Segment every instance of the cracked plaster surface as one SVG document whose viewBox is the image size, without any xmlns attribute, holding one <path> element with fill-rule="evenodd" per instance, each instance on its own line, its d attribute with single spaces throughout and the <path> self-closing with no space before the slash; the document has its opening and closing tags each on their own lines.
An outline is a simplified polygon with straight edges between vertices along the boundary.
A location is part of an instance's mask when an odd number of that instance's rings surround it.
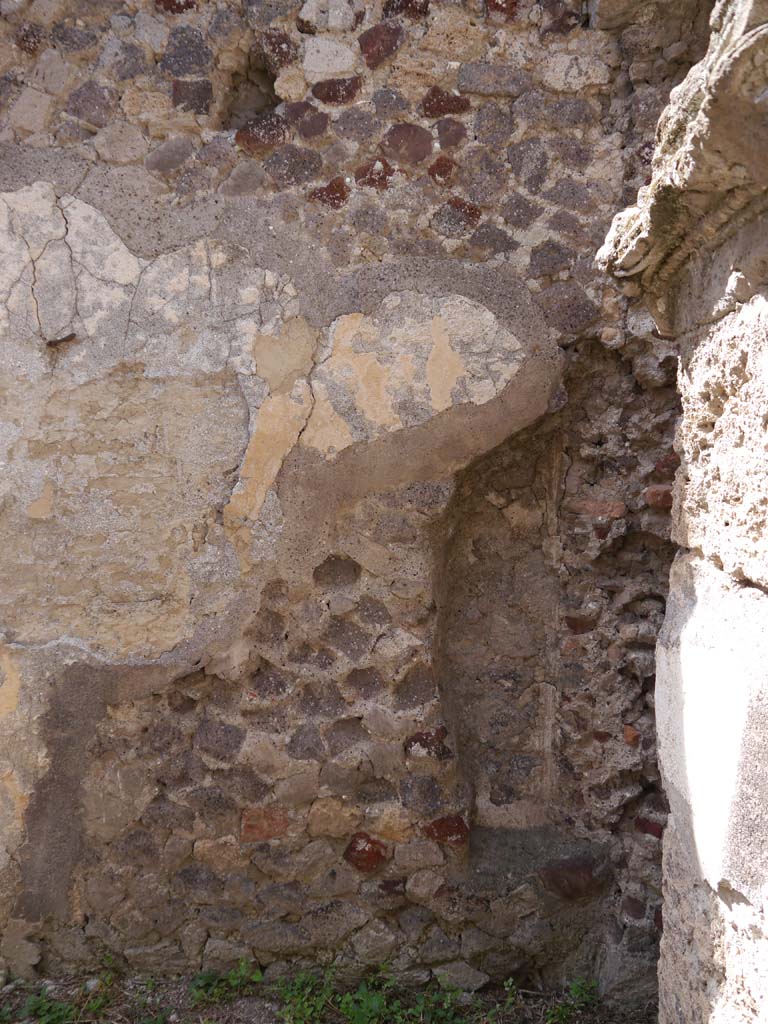
<svg viewBox="0 0 768 1024">
<path fill-rule="evenodd" d="M 330 459 L 345 447 L 426 422 L 456 404 L 482 405 L 500 395 L 521 365 L 520 342 L 490 311 L 459 295 L 423 300 L 414 291 L 387 296 L 378 315 L 351 314 L 335 319 L 321 338 L 299 315 L 294 283 L 250 264 L 235 246 L 204 240 L 150 260 L 134 257 L 93 207 L 69 195 L 57 200 L 50 186 L 40 183 L 2 196 L 4 326 L 10 341 L 3 369 L 6 400 L 3 428 L 7 472 L 3 483 L 5 519 L 18 525 L 19 539 L 3 568 L 6 628 L 18 643 L 46 643 L 64 634 L 114 655 L 156 656 L 189 637 L 198 618 L 224 608 L 238 571 L 231 543 L 244 521 L 255 523 L 286 456 L 298 443 Z M 16 593 L 19 583 L 25 592 L 23 614 Z"/>
<path fill-rule="evenodd" d="M 0 687 L 0 713 L 7 752 L 0 766 L 4 846 L 1 865 L 13 878 L 23 818 L 36 782 L 51 764 L 44 743 L 30 739 L 30 724 L 45 708 L 45 692 L 56 665 L 166 665 L 157 678 L 169 678 L 204 658 L 231 676 L 244 655 L 242 600 L 253 608 L 269 570 L 300 579 L 331 550 L 349 548 L 373 574 L 392 573 L 394 553 L 362 538 L 380 512 L 368 497 L 428 480 L 439 481 L 544 411 L 559 381 L 559 359 L 546 327 L 529 320 L 511 326 L 474 299 L 455 294 L 421 296 L 413 290 L 391 291 L 375 310 L 329 316 L 325 327 L 312 326 L 300 313 L 295 283 L 286 276 L 255 265 L 244 248 L 227 242 L 197 241 L 148 259 L 133 255 L 94 206 L 39 182 L 0 196 L 4 359 L 0 368 L 2 460 L 0 513 L 7 542 L 0 557 L 4 684 Z M 409 550 L 407 575 L 423 560 L 417 591 L 430 587 L 430 553 Z M 154 683 L 150 681 L 114 685 L 143 692 Z M 368 524 L 353 523 L 357 505 Z"/>
</svg>

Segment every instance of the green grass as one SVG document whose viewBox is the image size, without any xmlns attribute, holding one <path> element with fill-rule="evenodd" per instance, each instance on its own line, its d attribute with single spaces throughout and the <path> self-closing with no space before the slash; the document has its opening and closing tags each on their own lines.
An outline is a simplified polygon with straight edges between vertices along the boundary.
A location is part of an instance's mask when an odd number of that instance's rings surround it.
<svg viewBox="0 0 768 1024">
<path fill-rule="evenodd" d="M 569 1024 L 576 1019 L 578 1013 L 594 1008 L 599 1003 L 596 983 L 581 979 L 577 979 L 568 986 L 567 997 L 551 1006 L 547 1011 L 545 1019 L 546 1024 Z"/>
<path fill-rule="evenodd" d="M 393 979 L 385 972 L 380 970 L 359 984 L 354 990 L 339 993 L 335 988 L 332 974 L 328 972 L 322 976 L 304 973 L 279 981 L 276 986 L 282 1005 L 279 1013 L 282 1024 L 320 1024 L 324 1022 L 344 1024 L 477 1024 L 496 1024 L 513 1019 L 508 1015 L 520 1004 L 516 985 L 510 980 L 504 985 L 504 996 L 498 1005 L 489 1010 L 471 1006 L 472 999 L 457 991 L 431 986 L 416 994 L 399 992 Z"/>
<path fill-rule="evenodd" d="M 211 971 L 202 972 L 194 977 L 189 988 L 193 1006 L 215 1003 L 233 999 L 250 991 L 254 985 L 259 984 L 263 977 L 260 969 L 257 964 L 242 959 L 236 967 L 224 974 Z"/>
<path fill-rule="evenodd" d="M 523 1024 L 534 1019 L 541 1024 L 579 1024 L 593 1019 L 598 1000 L 596 983 L 582 979 L 574 980 L 561 997 L 536 996 L 532 1005 L 528 994 L 525 999 L 511 979 L 505 983 L 502 995 L 471 996 L 433 984 L 417 992 L 402 990 L 385 970 L 379 968 L 352 989 L 341 989 L 333 973 L 299 972 L 267 985 L 258 964 L 243 959 L 229 972 L 205 971 L 194 976 L 185 990 L 177 986 L 174 1003 L 181 1022 L 193 1021 L 197 1024 L 206 1019 L 194 1011 L 207 1007 L 213 1022 L 228 1019 L 227 1004 L 243 996 L 259 994 L 278 1004 L 277 1015 L 282 1024 Z M 20 990 L 15 1013 L 0 1008 L 0 1024 L 14 1024 L 25 1019 L 40 1024 L 109 1024 L 116 1019 L 141 1024 L 170 1024 L 170 1011 L 163 1008 L 162 985 L 146 979 L 137 987 L 120 991 L 111 970 L 101 975 L 98 986 L 63 989 L 71 994 L 69 999 L 54 998 L 45 991 Z"/>
</svg>

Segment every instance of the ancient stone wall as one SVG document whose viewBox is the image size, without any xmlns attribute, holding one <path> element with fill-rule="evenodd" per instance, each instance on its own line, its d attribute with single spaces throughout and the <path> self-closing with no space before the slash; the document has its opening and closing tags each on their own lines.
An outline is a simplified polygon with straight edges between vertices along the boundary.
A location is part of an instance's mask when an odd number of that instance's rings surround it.
<svg viewBox="0 0 768 1024">
<path fill-rule="evenodd" d="M 253 955 L 275 973 L 289 962 L 334 962 L 352 972 L 389 961 L 402 979 L 420 983 L 434 972 L 470 988 L 512 974 L 538 983 L 591 974 L 629 1003 L 652 997 L 660 916 L 660 842 L 667 810 L 656 767 L 652 657 L 673 553 L 670 536 L 675 350 L 592 264 L 611 217 L 648 177 L 654 123 L 669 93 L 704 48 L 707 10 L 694 4 L 458 3 L 412 0 L 360 3 L 3 0 L 0 48 L 0 223 L 2 489 L 0 751 L 0 956 L 15 972 L 66 972 L 110 951 L 136 969 L 185 971 Z"/>
<path fill-rule="evenodd" d="M 673 336 L 679 356 L 678 384 L 683 410 L 674 445 L 681 461 L 675 482 L 672 537 L 681 549 L 672 568 L 669 605 L 658 648 L 657 709 L 662 774 L 671 812 L 664 839 L 664 928 L 660 964 L 660 1019 L 661 1023 L 763 1021 L 768 1003 L 768 863 L 766 859 L 768 783 L 766 648 L 766 514 L 768 475 L 766 401 L 768 390 L 768 248 L 765 241 L 768 137 L 763 109 L 768 91 L 768 9 L 748 3 L 721 3 L 713 14 L 709 52 L 674 95 L 661 123 L 652 180 L 635 207 L 618 217 L 603 255 L 612 269 L 642 293 L 662 331 Z"/>
</svg>

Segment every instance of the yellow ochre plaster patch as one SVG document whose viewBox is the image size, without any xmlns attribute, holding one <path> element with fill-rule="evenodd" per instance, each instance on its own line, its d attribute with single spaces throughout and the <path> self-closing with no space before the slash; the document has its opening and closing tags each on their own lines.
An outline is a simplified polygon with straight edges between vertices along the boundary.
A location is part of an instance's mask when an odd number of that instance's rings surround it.
<svg viewBox="0 0 768 1024">
<path fill-rule="evenodd" d="M 3 677 L 0 683 L 0 719 L 5 718 L 17 709 L 21 687 L 21 680 L 19 672 L 10 654 L 7 650 L 0 650 L 0 669 Z"/>
<path fill-rule="evenodd" d="M 250 528 L 257 519 L 269 490 L 275 480 L 286 457 L 295 444 L 301 431 L 305 425 L 311 408 L 311 393 L 307 383 L 302 381 L 288 394 L 270 395 L 259 409 L 254 430 L 247 447 L 240 472 L 239 483 L 223 512 L 225 527 L 237 549 L 242 565 L 250 562 L 247 553 L 250 549 Z"/>
<path fill-rule="evenodd" d="M 27 508 L 27 514 L 29 518 L 36 519 L 47 519 L 52 515 L 53 509 L 53 499 L 55 491 L 53 483 L 50 480 L 46 480 L 40 496 L 29 504 Z"/>
<path fill-rule="evenodd" d="M 273 394 L 289 392 L 298 378 L 307 376 L 312 368 L 313 357 L 317 343 L 317 333 L 303 317 L 295 317 L 284 323 L 278 337 L 256 333 L 251 343 L 253 355 L 258 375 L 266 380 Z"/>
<path fill-rule="evenodd" d="M 430 333 L 432 340 L 432 348 L 428 358 L 426 371 L 433 409 L 439 412 L 452 406 L 452 392 L 459 379 L 466 374 L 466 366 L 458 354 L 452 349 L 445 321 L 439 316 L 435 316 L 430 325 Z"/>
</svg>

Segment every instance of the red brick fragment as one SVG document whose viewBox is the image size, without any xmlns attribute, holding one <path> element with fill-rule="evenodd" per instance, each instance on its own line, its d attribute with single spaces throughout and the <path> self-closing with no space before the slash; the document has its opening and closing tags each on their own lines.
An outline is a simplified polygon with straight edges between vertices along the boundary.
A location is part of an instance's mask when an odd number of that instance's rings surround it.
<svg viewBox="0 0 768 1024">
<path fill-rule="evenodd" d="M 354 833 L 343 855 L 345 860 L 361 872 L 370 873 L 374 872 L 386 863 L 389 858 L 389 851 L 385 844 L 364 832 Z"/>
<path fill-rule="evenodd" d="M 284 67 L 294 62 L 298 54 L 297 46 L 288 34 L 280 29 L 270 28 L 257 37 L 255 48 L 264 61 L 265 68 L 274 76 Z"/>
<path fill-rule="evenodd" d="M 472 227 L 476 226 L 480 219 L 481 215 L 481 211 L 479 207 L 469 201 L 457 196 L 454 196 L 447 200 L 447 205 L 455 212 L 466 225 Z"/>
<path fill-rule="evenodd" d="M 660 458 L 655 464 L 654 469 L 658 476 L 665 480 L 673 480 L 676 470 L 680 464 L 680 457 L 674 452 Z"/>
<path fill-rule="evenodd" d="M 444 743 L 449 730 L 444 726 L 440 726 L 430 730 L 416 732 L 405 741 L 404 748 L 407 756 L 416 757 L 430 757 L 439 760 L 447 760 L 454 756 L 452 750 Z"/>
<path fill-rule="evenodd" d="M 155 0 L 156 7 L 168 13 L 179 14 L 193 9 L 196 5 L 196 0 Z"/>
<path fill-rule="evenodd" d="M 457 166 L 455 162 L 445 155 L 441 155 L 432 163 L 428 169 L 428 173 L 433 180 L 438 184 L 443 185 L 448 183 L 452 176 Z"/>
<path fill-rule="evenodd" d="M 405 38 L 405 33 L 401 25 L 394 21 L 385 21 L 374 26 L 361 34 L 358 39 L 361 51 L 368 67 L 374 69 L 395 53 L 402 44 Z"/>
<path fill-rule="evenodd" d="M 289 126 L 285 119 L 273 111 L 265 111 L 250 120 L 240 129 L 236 132 L 235 139 L 237 145 L 247 153 L 251 155 L 260 154 L 285 142 L 289 133 Z"/>
<path fill-rule="evenodd" d="M 593 630 L 598 620 L 598 615 L 594 613 L 574 613 L 564 615 L 564 620 L 566 625 L 571 632 L 577 634 L 582 634 Z"/>
<path fill-rule="evenodd" d="M 663 835 L 663 826 L 659 823 L 646 818 L 639 817 L 635 819 L 635 831 L 652 836 L 660 840 Z"/>
<path fill-rule="evenodd" d="M 626 744 L 632 747 L 637 747 L 639 743 L 641 736 L 640 732 L 633 726 L 631 724 L 625 723 L 623 726 L 623 737 Z"/>
<path fill-rule="evenodd" d="M 351 102 L 358 94 L 362 85 L 362 79 L 359 75 L 346 78 L 329 79 L 318 82 L 312 87 L 312 93 L 318 100 L 329 105 L 343 105 Z"/>
<path fill-rule="evenodd" d="M 459 196 L 453 196 L 447 203 L 443 203 L 435 213 L 430 222 L 433 228 L 449 239 L 460 239 L 474 227 L 476 227 L 481 215 L 480 208 Z"/>
<path fill-rule="evenodd" d="M 25 22 L 19 28 L 16 34 L 15 39 L 16 45 L 24 52 L 30 55 L 34 54 L 38 51 L 45 37 L 45 30 L 40 24 Z"/>
<path fill-rule="evenodd" d="M 568 901 L 576 900 L 597 895 L 605 886 L 607 879 L 606 874 L 590 854 L 577 854 L 548 864 L 539 871 L 539 876 L 545 888 Z"/>
<path fill-rule="evenodd" d="M 395 172 L 394 168 L 384 157 L 367 161 L 355 169 L 355 179 L 358 185 L 383 190 L 389 188 L 389 183 Z"/>
<path fill-rule="evenodd" d="M 312 190 L 309 194 L 310 199 L 316 200 L 333 209 L 339 209 L 345 205 L 349 197 L 351 191 L 343 176 L 337 176 L 330 181 L 324 186 Z"/>
<path fill-rule="evenodd" d="M 671 509 L 673 504 L 673 499 L 672 486 L 669 484 L 651 484 L 644 490 L 643 495 L 645 502 L 649 507 L 657 509 L 666 510 Z"/>
<path fill-rule="evenodd" d="M 418 18 L 425 17 L 429 12 L 430 0 L 386 0 L 383 11 L 384 18 L 390 18 L 400 15 L 404 15 L 411 18 Z"/>
<path fill-rule="evenodd" d="M 432 86 L 425 95 L 422 101 L 422 110 L 426 117 L 441 117 L 445 115 L 466 113 L 471 107 L 470 101 L 467 97 L 448 92 L 436 86 Z"/>
<path fill-rule="evenodd" d="M 245 843 L 260 842 L 284 836 L 288 832 L 289 818 L 284 808 L 276 805 L 246 808 L 243 812 L 241 822 L 241 841 Z"/>
<path fill-rule="evenodd" d="M 420 126 L 407 123 L 400 123 L 394 125 L 389 129 L 381 143 L 382 149 L 387 156 L 399 162 L 407 164 L 418 164 L 427 158 L 432 152 L 432 137 L 429 131 Z"/>
<path fill-rule="evenodd" d="M 467 136 L 467 129 L 462 123 L 452 118 L 448 117 L 440 119 L 437 123 L 438 141 L 442 149 L 450 148 L 454 148 L 462 144 Z"/>
<path fill-rule="evenodd" d="M 301 136 L 306 139 L 314 138 L 325 133 L 329 123 L 329 119 L 327 115 L 319 110 L 315 111 L 302 118 L 298 125 L 298 131 Z"/>
<path fill-rule="evenodd" d="M 469 828 L 463 817 L 459 815 L 452 815 L 436 819 L 425 826 L 423 830 L 427 837 L 437 842 L 452 845 L 465 845 L 469 839 Z"/>
<path fill-rule="evenodd" d="M 290 124 L 296 127 L 300 135 L 306 139 L 313 138 L 323 134 L 327 129 L 330 120 L 328 115 L 320 110 L 307 100 L 286 104 L 283 110 L 283 115 Z"/>
<path fill-rule="evenodd" d="M 406 878 L 393 878 L 391 879 L 385 879 L 380 882 L 378 888 L 382 894 L 389 897 L 394 896 L 400 896 L 405 895 L 406 887 Z"/>
<path fill-rule="evenodd" d="M 507 19 L 511 19 L 516 15 L 518 7 L 518 0 L 486 0 L 486 5 L 488 13 L 492 15 L 502 16 Z"/>
</svg>

